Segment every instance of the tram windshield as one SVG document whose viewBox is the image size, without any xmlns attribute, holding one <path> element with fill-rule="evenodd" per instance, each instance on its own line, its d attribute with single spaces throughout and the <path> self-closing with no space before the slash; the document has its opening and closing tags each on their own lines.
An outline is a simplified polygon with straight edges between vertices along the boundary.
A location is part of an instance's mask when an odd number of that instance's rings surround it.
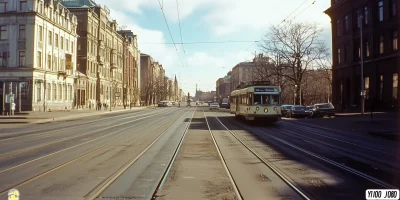
<svg viewBox="0 0 400 200">
<path fill-rule="evenodd" d="M 273 94 L 275 95 L 265 94 L 254 94 L 254 105 L 275 105 L 279 104 L 279 95 Z"/>
</svg>

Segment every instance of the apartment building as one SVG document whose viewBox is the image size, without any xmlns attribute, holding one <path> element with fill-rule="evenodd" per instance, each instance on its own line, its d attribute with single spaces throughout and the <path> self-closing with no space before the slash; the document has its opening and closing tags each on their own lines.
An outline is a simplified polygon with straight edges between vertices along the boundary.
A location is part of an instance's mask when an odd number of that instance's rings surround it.
<svg viewBox="0 0 400 200">
<path fill-rule="evenodd" d="M 11 103 L 16 103 L 16 111 L 47 111 L 50 109 L 68 109 L 73 107 L 76 101 L 74 90 L 79 85 L 79 81 L 74 81 L 77 74 L 76 68 L 77 20 L 76 16 L 58 2 L 54 0 L 17 0 L 13 1 L 0 1 L 0 83 L 2 87 L 0 93 L 1 109 L 3 114 L 8 111 Z"/>
<path fill-rule="evenodd" d="M 86 92 L 85 92 L 83 105 L 94 104 L 98 102 L 106 103 L 115 106 L 139 105 L 139 65 L 140 59 L 137 41 L 137 37 L 132 31 L 119 29 L 117 21 L 111 19 L 111 14 L 109 9 L 96 3 L 92 0 L 60 0 L 65 6 L 78 16 L 78 32 L 81 37 L 78 40 L 78 56 L 79 63 L 78 70 L 87 77 Z"/>
<path fill-rule="evenodd" d="M 398 0 L 331 0 L 331 7 L 324 12 L 331 17 L 332 37 L 333 79 L 332 88 L 333 102 L 336 108 L 343 110 L 349 109 L 355 106 L 359 110 L 361 99 L 361 51 L 364 59 L 363 73 L 366 103 L 367 106 L 373 102 L 378 106 L 385 107 L 398 106 L 400 102 L 399 93 L 400 53 L 399 47 L 400 7 Z M 361 36 L 360 32 L 362 26 L 362 50 L 360 47 Z"/>
</svg>

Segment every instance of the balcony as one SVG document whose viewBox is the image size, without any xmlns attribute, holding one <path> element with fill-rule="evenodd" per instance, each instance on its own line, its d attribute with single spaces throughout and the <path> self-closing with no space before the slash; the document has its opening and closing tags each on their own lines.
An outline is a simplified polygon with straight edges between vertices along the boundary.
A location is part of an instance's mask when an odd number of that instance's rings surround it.
<svg viewBox="0 0 400 200">
<path fill-rule="evenodd" d="M 97 55 L 97 60 L 98 64 L 103 65 L 104 63 L 104 57 L 99 55 Z"/>
</svg>

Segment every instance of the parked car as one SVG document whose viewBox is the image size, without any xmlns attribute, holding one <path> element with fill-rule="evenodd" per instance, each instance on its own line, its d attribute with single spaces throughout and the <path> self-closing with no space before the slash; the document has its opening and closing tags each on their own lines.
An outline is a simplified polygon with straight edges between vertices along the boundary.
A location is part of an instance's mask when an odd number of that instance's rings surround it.
<svg viewBox="0 0 400 200">
<path fill-rule="evenodd" d="M 335 116 L 335 112 L 334 107 L 331 103 L 318 103 L 320 104 L 315 104 L 313 109 L 311 113 L 311 116 L 314 117 L 322 117 L 327 116 L 332 117 L 330 116 Z"/>
<path fill-rule="evenodd" d="M 291 108 L 292 107 L 294 106 L 292 105 L 283 105 L 282 104 L 281 109 L 282 116 L 287 117 L 288 117 L 288 112 Z"/>
<path fill-rule="evenodd" d="M 310 111 L 304 106 L 292 106 L 290 110 L 288 110 L 288 117 L 292 118 L 293 117 L 310 117 Z"/>
<path fill-rule="evenodd" d="M 219 110 L 220 107 L 218 103 L 210 103 L 209 109 L 211 110 L 215 110 L 213 109 L 218 110 Z"/>
</svg>

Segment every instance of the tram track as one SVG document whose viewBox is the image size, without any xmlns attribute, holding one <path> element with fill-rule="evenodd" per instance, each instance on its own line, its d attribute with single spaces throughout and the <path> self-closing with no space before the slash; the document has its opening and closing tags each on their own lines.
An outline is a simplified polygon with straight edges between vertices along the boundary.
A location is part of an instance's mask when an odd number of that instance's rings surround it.
<svg viewBox="0 0 400 200">
<path fill-rule="evenodd" d="M 0 154 L 0 161 L 4 159 L 5 158 L 11 157 L 25 152 L 34 150 L 46 147 L 64 142 L 86 137 L 95 134 L 114 128 L 137 121 L 155 116 L 159 114 L 163 115 L 161 114 L 169 113 L 164 111 L 160 113 L 153 113 L 149 115 L 142 115 L 143 117 L 135 119 L 136 120 L 127 121 L 110 126 L 104 127 L 106 128 L 99 129 L 82 134 L 58 140 L 43 144 L 40 144 L 35 146 L 17 150 L 12 152 L 8 152 L 3 154 Z"/>
<path fill-rule="evenodd" d="M 322 161 L 328 164 L 350 173 L 364 179 L 369 181 L 381 187 L 389 189 L 392 188 L 396 188 L 396 186 L 394 186 L 386 182 L 381 180 L 362 172 L 342 164 L 335 161 L 326 157 L 322 156 L 317 153 L 312 152 L 293 144 L 289 142 L 272 135 L 271 132 L 258 128 L 256 129 L 247 125 L 244 126 L 249 130 L 250 130 L 256 134 L 260 137 L 271 139 L 291 148 L 296 150 L 301 153 L 306 154 L 312 157 Z M 371 150 L 373 149 L 369 147 L 368 147 L 364 147 Z M 260 134 L 260 132 L 263 133 L 268 133 L 266 134 Z M 232 116 L 230 115 L 224 115 L 227 116 Z M 378 150 L 374 149 L 376 150 L 374 151 L 380 151 Z M 361 146 L 363 145 L 359 145 L 357 146 Z"/>
<path fill-rule="evenodd" d="M 256 151 L 248 144 L 241 139 L 232 131 L 222 122 L 220 121 L 218 117 L 214 115 L 214 117 L 219 123 L 227 131 L 241 144 L 249 151 L 261 162 L 267 167 L 275 174 L 289 187 L 303 199 L 307 200 L 311 199 L 308 194 L 299 187 L 294 183 L 291 181 L 290 177 L 289 177 L 261 155 Z M 212 131 L 210 128 L 210 132 L 212 133 Z M 216 145 L 217 147 L 217 143 L 215 143 Z"/>
<path fill-rule="evenodd" d="M 108 142 L 85 153 L 66 162 L 61 163 L 56 166 L 28 178 L 18 183 L 1 190 L 0 194 L 3 194 L 12 188 L 20 187 L 40 178 L 55 171 L 59 170 L 75 162 L 91 155 L 95 153 L 110 147 L 111 146 L 118 142 L 126 140 L 129 137 L 133 137 L 129 134 L 121 134 L 123 135 L 116 138 L 114 138 Z M 84 144 L 108 137 L 109 136 L 114 135 L 118 133 L 131 128 L 138 125 L 148 123 L 148 121 L 143 121 L 143 122 L 126 127 L 116 131 L 113 131 L 101 137 L 93 139 L 94 140 L 86 141 Z M 6 170 L 3 170 L 0 174 L 4 173 L 6 171 L 12 170 L 10 169 Z M 24 164 L 25 165 L 35 161 L 29 161 Z M 159 139 L 165 132 L 165 130 L 161 135 L 157 137 Z M 149 145 L 150 146 L 155 143 L 154 142 Z M 12 169 L 16 169 L 15 165 Z M 189 112 L 189 110 L 188 109 L 185 113 Z M 171 125 L 167 128 L 169 129 L 172 125 Z M 168 119 L 164 120 L 168 122 Z M 143 127 L 144 130 L 147 127 Z M 142 133 L 141 135 L 145 134 L 146 133 Z M 64 149 L 63 151 L 67 150 L 68 149 Z M 50 156 L 51 155 L 47 155 L 46 157 Z M 140 137 L 140 134 L 139 136 L 136 137 Z M 54 153 L 51 154 L 54 155 Z M 23 165 L 18 166 L 19 167 Z"/>
<path fill-rule="evenodd" d="M 122 115 L 118 115 L 109 117 L 105 117 L 100 119 L 92 120 L 80 123 L 66 125 L 54 127 L 54 130 L 34 130 L 17 132 L 6 134 L 4 134 L 0 133 L 0 143 L 12 140 L 19 139 L 22 137 L 31 137 L 44 136 L 50 134 L 56 133 L 62 131 L 71 131 L 77 129 L 78 129 L 83 126 L 86 126 L 90 124 L 97 123 L 103 121 L 108 121 L 111 119 L 118 118 L 118 120 L 126 120 L 141 116 L 148 115 L 158 112 L 159 111 L 151 111 L 143 114 L 124 117 L 122 116 L 127 115 L 131 115 L 133 113 L 125 113 L 121 116 Z M 108 116 L 103 114 L 99 116 Z M 141 111 L 136 111 L 139 112 Z"/>
<path fill-rule="evenodd" d="M 148 145 L 136 156 L 112 175 L 110 176 L 104 181 L 91 191 L 89 193 L 86 197 L 86 200 L 94 200 L 98 198 L 102 198 L 99 196 L 110 187 L 121 175 L 125 172 L 140 158 L 148 151 L 149 151 L 154 144 L 162 137 L 167 133 L 174 124 L 173 123 Z M 178 153 L 183 142 L 185 136 L 189 127 L 194 114 L 197 108 L 195 108 L 187 126 L 171 159 L 168 165 L 157 186 L 152 195 L 151 199 L 155 199 L 156 194 L 162 187 L 166 179 Z M 175 121 L 178 121 L 193 109 L 191 109 L 186 112 L 179 118 Z"/>
</svg>

